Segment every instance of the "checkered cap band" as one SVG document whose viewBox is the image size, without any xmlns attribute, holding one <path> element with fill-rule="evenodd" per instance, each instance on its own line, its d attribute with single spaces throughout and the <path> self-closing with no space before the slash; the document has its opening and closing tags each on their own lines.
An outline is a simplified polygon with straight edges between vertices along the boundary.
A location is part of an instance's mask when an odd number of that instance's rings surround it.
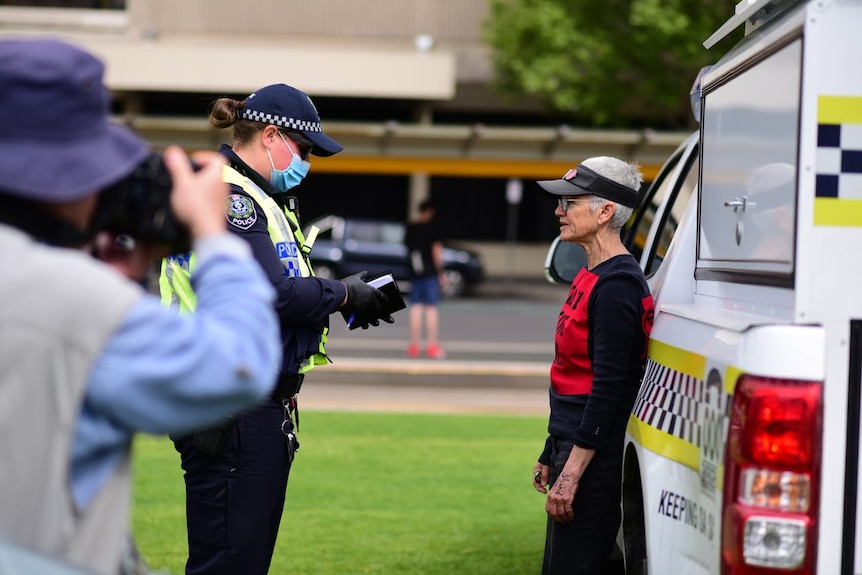
<svg viewBox="0 0 862 575">
<path fill-rule="evenodd" d="M 249 120 L 270 124 L 303 132 L 322 132 L 321 125 L 319 122 L 314 122 L 296 119 L 262 112 L 245 108 L 242 113 L 242 118 Z"/>
</svg>

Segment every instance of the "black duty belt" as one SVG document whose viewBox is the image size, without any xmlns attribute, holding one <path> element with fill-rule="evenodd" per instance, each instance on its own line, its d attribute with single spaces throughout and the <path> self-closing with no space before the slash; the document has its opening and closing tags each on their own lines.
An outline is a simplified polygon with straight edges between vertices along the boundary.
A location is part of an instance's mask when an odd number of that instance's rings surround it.
<svg viewBox="0 0 862 575">
<path fill-rule="evenodd" d="M 298 394 L 304 378 L 304 374 L 292 374 L 280 373 L 272 394 L 272 398 L 279 402 L 290 399 Z"/>
</svg>

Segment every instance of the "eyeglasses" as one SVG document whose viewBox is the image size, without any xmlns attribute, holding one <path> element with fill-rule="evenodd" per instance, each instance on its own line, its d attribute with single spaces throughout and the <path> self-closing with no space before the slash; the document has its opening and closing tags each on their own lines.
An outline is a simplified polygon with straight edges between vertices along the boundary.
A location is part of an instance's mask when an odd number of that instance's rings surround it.
<svg viewBox="0 0 862 575">
<path fill-rule="evenodd" d="M 314 146 L 314 142 L 295 132 L 286 132 L 285 135 L 297 144 L 300 157 L 303 161 L 307 161 L 310 154 Z"/>
<path fill-rule="evenodd" d="M 560 197 L 558 200 L 558 205 L 561 210 L 568 213 L 569 208 L 574 204 L 592 202 L 592 198 L 570 198 Z"/>
</svg>

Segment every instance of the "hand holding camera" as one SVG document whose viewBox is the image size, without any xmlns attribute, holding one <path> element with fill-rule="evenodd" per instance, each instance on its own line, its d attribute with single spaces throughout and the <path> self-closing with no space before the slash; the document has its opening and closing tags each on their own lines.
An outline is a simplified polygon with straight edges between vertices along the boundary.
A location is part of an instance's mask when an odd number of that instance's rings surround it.
<svg viewBox="0 0 862 575">
<path fill-rule="evenodd" d="M 165 149 L 164 155 L 153 152 L 125 178 L 100 193 L 98 206 L 91 222 L 94 256 L 137 282 L 146 276 L 153 262 L 171 254 L 190 250 L 193 239 L 225 232 L 224 203 L 228 190 L 222 179 L 223 157 L 215 153 L 196 154 L 192 162 L 177 145 Z"/>
<path fill-rule="evenodd" d="M 224 213 L 224 201 L 229 189 L 222 179 L 223 157 L 215 153 L 195 154 L 193 163 L 178 146 L 169 146 L 163 154 L 153 152 L 125 178 L 100 193 L 98 206 L 91 222 L 92 235 L 102 232 L 129 236 L 138 243 L 159 244 L 172 253 L 189 251 L 193 239 L 224 232 L 226 228 Z"/>
<path fill-rule="evenodd" d="M 173 182 L 173 188 L 170 198 L 170 204 L 178 220 L 188 226 L 192 238 L 196 239 L 210 235 L 222 233 L 226 230 L 226 221 L 224 215 L 224 203 L 228 193 L 228 185 L 222 180 L 222 168 L 225 163 L 224 157 L 214 152 L 194 154 L 194 164 L 190 163 L 186 155 L 179 147 L 171 146 L 165 150 L 164 161 Z M 197 171 L 192 168 L 199 167 Z"/>
</svg>

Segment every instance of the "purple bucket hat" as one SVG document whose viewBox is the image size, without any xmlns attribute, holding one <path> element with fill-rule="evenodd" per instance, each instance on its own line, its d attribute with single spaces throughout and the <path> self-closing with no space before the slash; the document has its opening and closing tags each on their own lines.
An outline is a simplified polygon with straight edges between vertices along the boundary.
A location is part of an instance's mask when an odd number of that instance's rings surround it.
<svg viewBox="0 0 862 575">
<path fill-rule="evenodd" d="M 129 129 L 111 122 L 108 117 L 110 96 L 103 82 L 104 64 L 78 47 L 53 39 L 0 39 L 0 169 L 0 190 L 9 194 L 46 202 L 74 201 L 95 193 L 127 176 L 148 154 L 148 146 Z"/>
<path fill-rule="evenodd" d="M 323 133 L 319 115 L 309 96 L 297 89 L 285 84 L 275 84 L 261 88 L 246 98 L 246 106 L 241 113 L 241 117 L 245 119 L 274 125 L 299 132 L 314 143 L 311 154 L 322 157 L 331 156 L 343 150 L 343 146 Z"/>
</svg>

